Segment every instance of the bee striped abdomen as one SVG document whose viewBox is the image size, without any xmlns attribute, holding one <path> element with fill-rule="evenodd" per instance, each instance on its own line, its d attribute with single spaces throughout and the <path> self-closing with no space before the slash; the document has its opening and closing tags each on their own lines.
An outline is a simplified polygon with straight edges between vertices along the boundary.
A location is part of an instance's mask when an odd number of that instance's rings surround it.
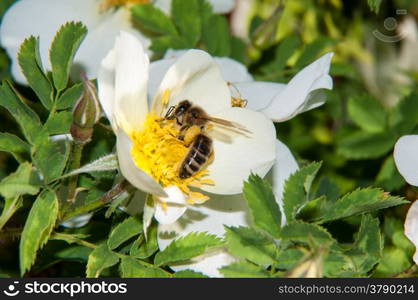
<svg viewBox="0 0 418 300">
<path fill-rule="evenodd" d="M 195 138 L 192 144 L 188 153 L 180 166 L 179 175 L 180 179 L 185 179 L 190 177 L 194 174 L 198 172 L 208 160 L 212 152 L 212 141 L 209 137 L 204 134 L 200 133 Z"/>
</svg>

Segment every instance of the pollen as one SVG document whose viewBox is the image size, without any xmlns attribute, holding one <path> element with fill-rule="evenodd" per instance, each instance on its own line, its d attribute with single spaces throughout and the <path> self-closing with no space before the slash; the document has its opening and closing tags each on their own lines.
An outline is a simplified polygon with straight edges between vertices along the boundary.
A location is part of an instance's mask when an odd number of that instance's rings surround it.
<svg viewBox="0 0 418 300">
<path fill-rule="evenodd" d="M 144 171 L 158 182 L 164 187 L 175 185 L 188 197 L 188 202 L 192 204 L 195 203 L 202 203 L 210 198 L 200 192 L 192 191 L 191 188 L 199 188 L 204 185 L 210 185 L 214 182 L 208 178 L 209 173 L 205 168 L 188 178 L 182 180 L 179 176 L 179 167 L 190 149 L 184 142 L 177 138 L 180 133 L 176 126 L 175 121 L 166 120 L 153 114 L 148 114 L 141 130 L 133 132 L 131 137 L 133 141 L 133 145 L 131 153 L 136 166 Z"/>
<path fill-rule="evenodd" d="M 126 5 L 127 6 L 131 6 L 137 4 L 147 4 L 151 1 L 149 0 L 104 0 L 104 1 L 100 3 L 100 11 L 104 12 L 105 11 L 113 7 L 122 6 Z"/>
</svg>

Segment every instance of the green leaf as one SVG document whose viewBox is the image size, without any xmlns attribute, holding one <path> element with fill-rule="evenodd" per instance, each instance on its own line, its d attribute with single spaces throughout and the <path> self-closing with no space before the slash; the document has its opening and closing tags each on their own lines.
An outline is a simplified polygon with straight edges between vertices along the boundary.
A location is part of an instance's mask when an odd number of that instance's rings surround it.
<svg viewBox="0 0 418 300">
<path fill-rule="evenodd" d="M 217 15 L 213 15 L 203 20 L 202 29 L 202 40 L 208 51 L 212 56 L 230 56 L 231 50 L 231 37 L 229 31 L 229 26 L 227 21 L 224 16 Z"/>
<path fill-rule="evenodd" d="M 8 221 L 14 214 L 22 205 L 22 198 L 18 196 L 17 197 L 11 198 L 7 198 L 5 199 L 3 209 L 0 216 L 0 233 L 4 226 Z"/>
<path fill-rule="evenodd" d="M 396 190 L 402 187 L 405 183 L 404 179 L 403 178 L 399 173 L 396 167 L 393 156 L 390 156 L 386 158 L 386 159 L 383 163 L 376 178 L 376 183 L 377 183 L 382 186 L 385 190 L 390 191 Z"/>
<path fill-rule="evenodd" d="M 351 159 L 363 159 L 378 158 L 382 156 L 391 151 L 397 138 L 389 132 L 376 133 L 372 133 L 360 131 L 352 134 L 340 140 L 338 146 L 338 152 L 345 157 Z"/>
<path fill-rule="evenodd" d="M 250 213 L 255 226 L 265 231 L 274 237 L 278 238 L 280 236 L 281 216 L 280 209 L 276 201 L 271 187 L 269 183 L 258 176 L 253 174 L 251 174 L 248 180 L 244 184 L 243 193 L 250 209 Z"/>
<path fill-rule="evenodd" d="M 161 269 L 148 264 L 145 264 L 138 260 L 130 257 L 124 257 L 121 262 L 120 269 L 122 278 L 167 278 L 171 276 L 168 273 Z"/>
<path fill-rule="evenodd" d="M 174 36 L 178 35 L 177 31 L 174 25 L 169 17 L 164 14 L 161 10 L 151 4 L 139 4 L 132 7 L 131 10 L 131 14 L 134 20 L 140 24 L 144 28 L 155 33 L 170 35 Z"/>
<path fill-rule="evenodd" d="M 30 149 L 30 145 L 23 141 L 21 139 L 14 135 L 9 133 L 1 133 L 0 131 L 0 151 L 4 151 L 12 154 L 18 162 L 22 162 L 28 158 L 29 157 Z"/>
<path fill-rule="evenodd" d="M 386 247 L 384 248 L 382 257 L 377 267 L 373 276 L 378 277 L 384 277 L 386 278 L 391 277 L 396 274 L 400 273 L 408 269 L 413 263 L 410 256 L 402 249 L 393 247 Z"/>
<path fill-rule="evenodd" d="M 159 266 L 172 264 L 178 262 L 182 262 L 204 253 L 208 250 L 215 247 L 221 246 L 223 242 L 221 239 L 214 235 L 209 234 L 205 232 L 201 232 L 197 233 L 193 232 L 192 233 L 174 240 L 162 251 L 156 254 L 154 261 L 155 264 Z"/>
<path fill-rule="evenodd" d="M 285 184 L 283 196 L 283 206 L 284 212 L 286 216 L 286 220 L 289 222 L 294 219 L 298 211 L 303 205 L 309 201 L 309 195 L 312 182 L 321 166 L 321 163 L 314 162 L 302 168 L 293 174 L 288 179 Z"/>
<path fill-rule="evenodd" d="M 203 274 L 204 273 L 197 272 L 190 270 L 186 269 L 188 270 L 185 270 L 179 271 L 173 274 L 173 278 L 207 278 L 209 277 Z"/>
<path fill-rule="evenodd" d="M 397 138 L 402 135 L 411 134 L 411 132 L 415 127 L 418 123 L 418 92 L 413 92 L 408 97 L 402 98 L 390 112 L 389 119 L 389 125 L 396 133 Z"/>
<path fill-rule="evenodd" d="M 172 19 L 177 27 L 182 38 L 187 41 L 187 48 L 191 48 L 195 47 L 197 43 L 200 39 L 201 32 L 201 28 L 200 7 L 198 0 L 173 0 L 171 4 L 171 15 Z"/>
<path fill-rule="evenodd" d="M 277 268 L 284 269 L 290 269 L 295 267 L 302 259 L 305 255 L 305 253 L 301 250 L 297 248 L 288 248 L 288 249 L 281 251 L 277 259 L 278 263 L 276 265 Z"/>
<path fill-rule="evenodd" d="M 44 177 L 44 182 L 48 183 L 60 177 L 66 165 L 66 163 L 69 157 L 70 150 L 69 143 L 65 141 L 65 147 L 63 147 L 58 143 L 54 142 L 47 138 L 43 138 L 38 144 L 34 150 L 33 157 L 33 161 L 36 166 Z"/>
<path fill-rule="evenodd" d="M 38 193 L 40 188 L 39 183 L 39 178 L 36 178 L 36 174 L 33 170 L 32 165 L 27 162 L 21 164 L 15 172 L 11 174 L 4 178 L 0 183 L 0 194 L 7 199 L 8 198 L 14 198 L 18 196 L 26 194 L 35 195 Z"/>
<path fill-rule="evenodd" d="M 244 260 L 242 260 L 223 267 L 218 270 L 226 277 L 233 278 L 266 278 L 270 277 L 269 272 L 262 267 L 256 265 Z"/>
<path fill-rule="evenodd" d="M 318 245 L 326 245 L 324 244 L 336 245 L 337 244 L 329 232 L 322 227 L 314 224 L 306 223 L 298 221 L 294 221 L 294 222 L 287 224 L 282 229 L 281 235 L 283 240 L 290 240 L 296 242 L 300 242 L 304 243 L 309 244 L 313 241 Z"/>
<path fill-rule="evenodd" d="M 64 91 L 60 96 L 57 101 L 56 105 L 56 109 L 60 110 L 61 109 L 65 109 L 72 108 L 76 102 L 82 95 L 84 88 L 84 87 L 83 83 L 77 83 L 72 86 Z"/>
<path fill-rule="evenodd" d="M 76 52 L 87 33 L 87 27 L 80 22 L 68 22 L 60 28 L 51 45 L 50 52 L 50 57 L 53 81 L 56 88 L 59 91 L 63 90 L 67 85 L 73 60 Z"/>
<path fill-rule="evenodd" d="M 81 168 L 74 170 L 69 173 L 64 175 L 63 177 L 66 177 L 75 175 L 83 173 L 99 172 L 115 170 L 118 168 L 118 163 L 117 158 L 115 154 L 109 154 L 98 159 L 81 167 Z"/>
<path fill-rule="evenodd" d="M 384 108 L 380 102 L 368 95 L 364 95 L 362 96 L 354 97 L 349 100 L 347 109 L 350 117 L 353 122 L 358 126 L 364 130 L 370 132 L 384 132 L 386 128 L 387 122 L 387 114 Z"/>
<path fill-rule="evenodd" d="M 44 127 L 47 131 L 49 135 L 56 135 L 69 133 L 72 121 L 72 113 L 68 111 L 61 111 L 63 112 L 58 112 L 52 113 L 49 117 L 47 121 L 44 125 Z"/>
<path fill-rule="evenodd" d="M 55 253 L 55 256 L 62 259 L 69 260 L 80 260 L 84 262 L 87 262 L 88 258 L 92 251 L 92 249 L 82 246 L 77 245 L 72 247 L 67 247 Z"/>
<path fill-rule="evenodd" d="M 242 227 L 226 227 L 226 234 L 225 236 L 227 247 L 230 253 L 237 257 L 246 259 L 258 265 L 273 265 L 276 261 L 276 256 L 277 248 L 271 239 L 250 228 Z"/>
<path fill-rule="evenodd" d="M 369 6 L 371 10 L 377 14 L 379 11 L 382 0 L 367 0 Z"/>
<path fill-rule="evenodd" d="M 161 54 L 164 54 L 167 49 L 182 49 L 186 48 L 187 42 L 182 37 L 176 36 L 170 36 L 167 35 L 163 36 L 157 37 L 152 40 L 152 44 L 150 48 L 153 52 Z"/>
<path fill-rule="evenodd" d="M 379 261 L 382 255 L 383 243 L 382 238 L 380 233 L 379 222 L 378 218 L 374 218 L 367 214 L 362 216 L 360 228 L 356 238 L 355 247 L 361 250 L 364 254 L 361 258 L 361 260 L 356 262 L 357 267 L 361 273 L 366 273 L 370 271 Z"/>
<path fill-rule="evenodd" d="M 106 243 L 103 243 L 91 252 L 88 258 L 86 273 L 87 278 L 96 278 L 100 276 L 101 272 L 105 269 L 110 267 L 118 263 L 119 259 L 118 255 L 111 251 L 108 247 Z"/>
<path fill-rule="evenodd" d="M 365 213 L 373 212 L 377 210 L 408 203 L 406 199 L 389 195 L 380 189 L 376 188 L 366 188 L 364 189 L 358 189 L 346 195 L 337 201 L 332 205 L 329 206 L 322 216 L 320 216 L 318 221 L 322 223 L 344 218 Z"/>
<path fill-rule="evenodd" d="M 21 237 L 19 249 L 20 263 L 20 272 L 22 276 L 33 264 L 35 260 L 37 251 L 46 243 L 55 225 L 58 215 L 58 200 L 54 192 L 46 190 L 40 194 L 35 201 L 30 211 L 23 230 Z"/>
<path fill-rule="evenodd" d="M 18 55 L 18 61 L 22 71 L 26 78 L 29 84 L 36 94 L 44 106 L 49 110 L 52 106 L 52 92 L 53 90 L 51 84 L 46 76 L 43 71 L 42 64 L 40 57 L 39 50 L 39 39 L 32 36 L 24 40 L 20 47 Z"/>
<path fill-rule="evenodd" d="M 147 238 L 145 241 L 144 235 L 141 235 L 132 245 L 129 253 L 131 257 L 140 258 L 147 258 L 153 254 L 158 250 L 158 225 L 154 223 L 148 228 Z"/>
<path fill-rule="evenodd" d="M 108 239 L 107 243 L 108 247 L 112 250 L 118 247 L 126 241 L 142 232 L 142 222 L 136 217 L 132 216 L 127 218 L 122 222 L 117 225 L 111 232 Z"/>
<path fill-rule="evenodd" d="M 25 137 L 29 142 L 33 144 L 38 136 L 39 132 L 41 129 L 41 123 L 39 118 L 37 114 L 30 109 L 24 102 L 22 98 L 18 95 L 9 82 L 5 81 L 0 87 L 0 105 L 7 109 L 19 124 Z"/>
</svg>

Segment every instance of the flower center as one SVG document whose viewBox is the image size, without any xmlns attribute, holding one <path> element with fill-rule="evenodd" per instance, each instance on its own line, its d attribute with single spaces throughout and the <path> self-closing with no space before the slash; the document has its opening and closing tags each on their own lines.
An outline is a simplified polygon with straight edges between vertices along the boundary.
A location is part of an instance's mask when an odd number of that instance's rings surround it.
<svg viewBox="0 0 418 300">
<path fill-rule="evenodd" d="M 105 11 L 111 8 L 119 6 L 129 6 L 137 4 L 146 4 L 150 3 L 150 0 L 102 0 L 104 1 L 100 3 L 100 9 L 101 11 Z"/>
<path fill-rule="evenodd" d="M 130 135 L 133 141 L 133 145 L 131 153 L 136 166 L 144 171 L 158 182 L 164 187 L 175 185 L 181 189 L 188 197 L 189 203 L 201 203 L 209 199 L 206 195 L 191 190 L 190 187 L 194 187 L 198 188 L 204 185 L 214 184 L 212 180 L 206 178 L 209 172 L 204 169 L 185 179 L 179 178 L 179 169 L 181 164 L 189 151 L 189 147 L 181 140 L 177 138 L 180 132 L 175 123 L 176 121 L 166 120 L 151 113 L 147 115 L 143 128 L 139 131 L 135 131 Z"/>
</svg>

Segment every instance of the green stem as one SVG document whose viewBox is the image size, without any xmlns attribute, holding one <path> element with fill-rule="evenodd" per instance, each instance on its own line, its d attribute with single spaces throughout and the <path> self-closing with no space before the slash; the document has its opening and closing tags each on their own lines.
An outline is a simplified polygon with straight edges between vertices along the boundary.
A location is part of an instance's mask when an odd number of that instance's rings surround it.
<svg viewBox="0 0 418 300">
<path fill-rule="evenodd" d="M 72 162 L 70 168 L 70 170 L 74 170 L 79 168 L 80 166 L 82 151 L 85 143 L 81 143 L 75 142 L 73 146 L 72 153 Z M 68 186 L 68 192 L 67 201 L 73 203 L 74 203 L 75 199 L 75 194 L 77 186 L 78 178 L 78 173 L 70 178 Z"/>
</svg>

